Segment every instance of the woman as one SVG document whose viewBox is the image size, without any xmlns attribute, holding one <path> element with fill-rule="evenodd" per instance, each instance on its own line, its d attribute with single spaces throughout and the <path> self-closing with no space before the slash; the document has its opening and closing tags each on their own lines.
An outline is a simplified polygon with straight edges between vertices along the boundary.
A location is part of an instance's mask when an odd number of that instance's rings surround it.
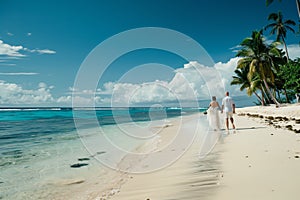
<svg viewBox="0 0 300 200">
<path fill-rule="evenodd" d="M 209 123 L 210 128 L 216 131 L 216 130 L 220 130 L 220 116 L 219 112 L 221 109 L 220 105 L 219 104 L 216 100 L 216 97 L 214 96 L 212 96 L 212 100 L 209 105 L 209 107 L 207 111 L 207 116 Z"/>
</svg>

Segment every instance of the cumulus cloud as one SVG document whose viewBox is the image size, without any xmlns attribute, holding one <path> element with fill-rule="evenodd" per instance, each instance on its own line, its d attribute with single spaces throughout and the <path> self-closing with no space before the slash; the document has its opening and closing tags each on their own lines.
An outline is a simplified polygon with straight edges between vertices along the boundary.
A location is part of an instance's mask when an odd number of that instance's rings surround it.
<svg viewBox="0 0 300 200">
<path fill-rule="evenodd" d="M 15 57 L 24 57 L 25 55 L 21 53 L 19 52 L 24 49 L 23 46 L 15 46 L 4 43 L 1 39 L 0 41 L 0 55 L 10 56 Z"/>
<path fill-rule="evenodd" d="M 229 90 L 233 96 L 241 94 L 237 87 L 231 88 L 230 84 L 234 70 L 239 58 L 233 58 L 225 63 L 218 62 L 212 67 L 208 67 L 194 61 L 189 62 L 181 68 L 174 70 L 175 74 L 171 81 L 158 80 L 151 82 L 139 83 L 107 82 L 95 91 L 90 89 L 80 90 L 78 88 L 70 87 L 66 95 L 54 98 L 51 93 L 53 86 L 49 86 L 45 83 L 41 82 L 35 90 L 27 90 L 16 84 L 0 81 L 0 90 L 1 96 L 0 103 L 5 104 L 33 104 L 50 103 L 56 105 L 65 105 L 69 106 L 73 105 L 78 106 L 127 106 L 161 104 L 166 105 L 174 104 L 184 106 L 197 106 L 197 101 L 210 99 L 213 96 L 222 97 L 225 90 Z"/>
<path fill-rule="evenodd" d="M 111 99 L 109 98 L 107 98 L 105 99 L 99 96 L 89 95 L 89 96 L 71 95 L 65 95 L 67 96 L 62 96 L 56 99 L 55 98 L 55 103 L 64 105 L 71 106 L 74 102 L 75 107 L 83 107 L 105 105 L 109 105 Z"/>
<path fill-rule="evenodd" d="M 70 87 L 66 95 L 53 100 L 59 104 L 81 106 L 127 106 L 161 104 L 164 105 L 174 104 L 184 106 L 197 106 L 197 101 L 209 99 L 214 95 L 220 97 L 224 96 L 224 90 L 230 90 L 232 95 L 239 95 L 241 94 L 238 88 L 231 88 L 230 83 L 232 79 L 233 72 L 237 64 L 238 58 L 234 58 L 225 63 L 220 62 L 215 64 L 214 67 L 208 67 L 194 61 L 192 61 L 186 64 L 181 68 L 174 70 L 175 74 L 172 80 L 170 81 L 157 80 L 152 82 L 138 83 L 110 82 L 104 83 L 101 88 L 98 88 L 94 91 L 89 89 L 83 90 L 79 90 L 78 88 Z"/>
<path fill-rule="evenodd" d="M 70 94 L 72 93 L 74 96 L 73 100 L 75 100 L 77 105 L 93 105 L 93 101 L 96 103 L 109 104 L 109 106 L 131 106 L 143 104 L 147 105 L 151 104 L 178 103 L 189 106 L 195 105 L 200 100 L 210 99 L 213 95 L 220 97 L 224 95 L 225 90 L 230 90 L 232 95 L 240 94 L 239 89 L 231 88 L 230 84 L 238 59 L 239 58 L 234 58 L 225 63 L 217 63 L 212 67 L 205 66 L 195 61 L 192 61 L 186 64 L 181 68 L 174 70 L 175 74 L 171 81 L 167 81 L 159 80 L 151 82 L 141 83 L 107 82 L 100 88 L 95 91 L 85 90 L 80 91 L 75 88 L 70 88 Z M 70 96 L 61 98 L 60 101 L 68 102 L 72 99 L 71 94 Z M 98 98 L 96 102 L 94 98 Z"/>
<path fill-rule="evenodd" d="M 289 54 L 289 57 L 292 59 L 300 58 L 300 48 L 299 44 L 292 44 L 287 46 Z"/>
<path fill-rule="evenodd" d="M 215 64 L 216 71 L 217 70 L 220 74 L 220 75 L 222 78 L 222 80 L 225 90 L 230 91 L 232 95 L 236 96 L 245 95 L 245 92 L 241 92 L 239 88 L 235 86 L 231 86 L 230 83 L 232 80 L 232 76 L 235 75 L 234 71 L 237 65 L 237 63 L 240 58 L 236 57 L 234 58 L 232 58 L 226 63 L 219 62 Z"/>
<path fill-rule="evenodd" d="M 52 96 L 50 89 L 45 85 L 41 83 L 37 89 L 33 90 L 24 89 L 23 87 L 14 83 L 10 83 L 0 80 L 0 89 L 1 93 L 0 100 L 0 104 L 5 105 L 34 105 L 46 103 L 52 103 L 54 102 L 54 98 Z"/>
</svg>

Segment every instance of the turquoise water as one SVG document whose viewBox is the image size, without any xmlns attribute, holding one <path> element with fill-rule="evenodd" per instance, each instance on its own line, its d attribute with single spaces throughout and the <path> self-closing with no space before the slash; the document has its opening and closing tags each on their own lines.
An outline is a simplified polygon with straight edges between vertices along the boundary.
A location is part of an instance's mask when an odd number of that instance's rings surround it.
<svg viewBox="0 0 300 200">
<path fill-rule="evenodd" d="M 77 132 L 76 128 L 80 128 L 84 133 L 88 133 L 89 140 L 94 140 L 99 133 L 98 129 L 99 124 L 111 140 L 114 140 L 122 144 L 125 148 L 134 148 L 142 143 L 127 141 L 120 137 L 121 129 L 116 125 L 124 124 L 128 131 L 133 133 L 137 122 L 139 126 L 147 126 L 149 121 L 162 120 L 166 120 L 170 118 L 196 113 L 206 109 L 190 108 L 113 108 L 82 109 L 38 108 L 11 108 L 9 109 L 1 109 L 0 114 L 0 191 L 0 199 L 52 199 L 53 191 L 60 187 L 54 187 L 53 185 L 61 184 L 61 180 L 72 180 L 78 178 L 78 170 L 80 170 L 80 174 L 85 174 L 85 179 L 93 177 L 97 174 L 103 178 L 107 176 L 99 164 L 87 150 L 83 144 Z M 71 168 L 71 165 L 85 164 L 81 167 L 77 168 Z M 74 119 L 80 120 L 79 126 L 75 126 Z M 98 122 L 97 126 L 91 122 L 95 117 Z M 99 154 L 106 152 L 100 148 Z"/>
<path fill-rule="evenodd" d="M 146 133 L 135 131 L 140 127 L 145 127 L 151 129 L 156 128 L 164 123 L 168 123 L 172 118 L 201 112 L 207 109 L 191 108 L 137 107 L 135 108 L 98 108 L 94 109 L 86 108 L 79 108 L 75 109 L 65 108 L 0 108 L 0 199 L 61 199 L 59 198 L 53 198 L 70 191 L 76 191 L 76 184 L 71 184 L 74 180 L 79 182 L 84 181 L 88 186 L 85 190 L 93 187 L 87 183 L 94 183 L 99 191 L 100 185 L 108 185 L 105 181 L 113 179 L 112 174 L 107 171 L 99 162 L 95 157 L 103 155 L 105 157 L 107 149 L 97 146 L 96 151 L 92 153 L 84 145 L 91 144 L 99 138 L 99 134 L 105 133 L 109 140 L 114 141 L 122 147 L 127 150 L 133 149 L 141 145 L 143 141 L 130 141 L 124 136 L 124 129 L 126 134 L 131 134 L 135 137 L 147 135 Z M 236 98 L 235 100 L 237 107 L 252 105 L 253 99 Z M 209 101 L 202 101 L 201 104 L 205 108 Z M 83 166 L 77 168 L 71 167 L 74 166 Z M 83 134 L 78 134 L 79 129 Z M 118 155 L 120 159 L 124 155 Z M 102 132 L 98 131 L 100 126 Z M 84 187 L 80 185 L 77 187 Z"/>
</svg>

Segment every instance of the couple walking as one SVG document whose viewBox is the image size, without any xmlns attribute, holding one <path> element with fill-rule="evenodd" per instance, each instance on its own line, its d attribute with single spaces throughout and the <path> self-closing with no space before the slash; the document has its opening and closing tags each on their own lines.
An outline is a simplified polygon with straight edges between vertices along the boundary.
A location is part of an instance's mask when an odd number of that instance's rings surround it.
<svg viewBox="0 0 300 200">
<path fill-rule="evenodd" d="M 229 92 L 227 92 L 226 91 L 225 96 L 222 101 L 222 108 L 217 101 L 215 96 L 212 97 L 212 101 L 210 102 L 209 107 L 207 112 L 209 124 L 212 129 L 215 130 L 220 130 L 221 124 L 219 112 L 220 109 L 222 114 L 223 113 L 224 113 L 226 129 L 229 130 L 229 118 L 231 122 L 234 130 L 235 128 L 233 116 L 233 115 L 235 112 L 235 104 L 233 100 L 229 95 Z"/>
</svg>

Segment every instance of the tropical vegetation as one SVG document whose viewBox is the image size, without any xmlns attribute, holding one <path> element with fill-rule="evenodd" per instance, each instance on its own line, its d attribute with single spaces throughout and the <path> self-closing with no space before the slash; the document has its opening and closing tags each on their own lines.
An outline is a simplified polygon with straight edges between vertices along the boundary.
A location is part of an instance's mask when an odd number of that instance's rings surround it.
<svg viewBox="0 0 300 200">
<path fill-rule="evenodd" d="M 250 96 L 254 94 L 261 105 L 265 105 L 273 103 L 278 106 L 282 103 L 286 102 L 289 103 L 294 99 L 296 94 L 300 94 L 300 58 L 293 60 L 290 59 L 286 42 L 287 32 L 295 33 L 293 27 L 297 24 L 291 19 L 284 20 L 282 12 L 272 13 L 268 16 L 268 20 L 272 22 L 260 30 L 252 31 L 251 36 L 246 38 L 241 42 L 240 47 L 236 55 L 236 56 L 240 58 L 237 64 L 231 85 L 240 85 L 240 91 L 246 90 L 248 96 Z M 266 42 L 263 30 L 270 30 L 270 34 L 277 36 L 273 42 Z M 274 2 L 272 0 L 267 0 L 267 4 Z M 284 50 L 278 48 L 282 43 Z M 299 6 L 299 0 L 296 0 L 296 5 Z"/>
<path fill-rule="evenodd" d="M 281 12 L 277 12 L 279 13 L 271 13 L 268 18 L 268 20 L 274 21 L 272 23 L 268 24 L 265 28 L 265 30 L 270 29 L 271 29 L 271 33 L 272 35 L 276 34 L 276 41 L 281 42 L 283 43 L 285 50 L 287 58 L 287 62 L 289 62 L 289 58 L 287 46 L 285 40 L 287 32 L 288 31 L 295 33 L 294 29 L 290 26 L 294 26 L 297 24 L 292 20 L 283 20 L 283 17 Z"/>
</svg>

